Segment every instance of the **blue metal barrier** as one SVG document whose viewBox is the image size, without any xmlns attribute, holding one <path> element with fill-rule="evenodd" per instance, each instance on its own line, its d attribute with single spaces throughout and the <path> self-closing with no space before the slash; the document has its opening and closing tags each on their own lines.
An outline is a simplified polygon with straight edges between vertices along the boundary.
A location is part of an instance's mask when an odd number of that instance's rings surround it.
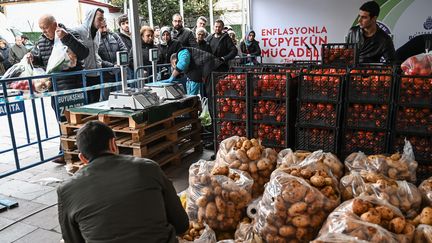
<svg viewBox="0 0 432 243">
<path fill-rule="evenodd" d="M 5 171 L 0 171 L 0 178 L 28 169 L 59 157 L 63 155 L 62 151 L 58 154 L 46 156 L 45 152 L 43 148 L 44 143 L 60 137 L 60 129 L 53 131 L 49 126 L 48 121 L 54 122 L 57 117 L 56 122 L 61 120 L 63 109 L 88 103 L 87 91 L 101 89 L 100 100 L 104 98 L 102 93 L 103 89 L 116 87 L 117 91 L 121 85 L 119 78 L 120 69 L 117 67 L 112 68 L 105 68 L 90 70 L 85 70 L 74 72 L 67 72 L 27 77 L 10 78 L 0 80 L 2 95 L 0 92 L 0 125 L 4 115 L 9 125 L 9 133 L 11 146 L 6 148 L 0 147 L 0 156 L 4 159 L 0 160 L 3 164 L 7 158 L 7 153 L 13 153 L 13 159 L 15 162 L 15 167 Z M 69 76 L 76 76 L 82 78 L 76 82 L 82 82 L 82 88 L 66 90 L 58 90 L 57 79 Z M 52 88 L 49 92 L 40 93 L 36 93 L 32 85 L 33 80 L 42 78 L 51 78 Z M 25 165 L 21 165 L 19 149 L 29 148 L 32 154 L 39 153 L 39 159 L 31 162 Z M 21 80 L 28 80 L 29 87 L 29 91 L 21 91 L 13 93 L 8 87 L 8 84 Z M 54 109 L 56 118 L 47 118 L 44 100 L 45 97 L 51 97 L 51 101 L 54 101 Z M 23 113 L 23 120 L 26 138 L 23 144 L 17 142 L 17 133 L 23 129 L 19 125 L 19 113 Z M 28 116 L 26 109 L 26 105 L 31 107 L 32 117 L 33 115 L 34 131 L 36 134 L 36 139 L 32 139 L 30 136 Z M 87 86 L 87 75 L 96 73 L 99 77 L 99 83 L 91 86 Z M 0 130 L 0 146 L 5 145 L 7 134 L 4 124 Z M 78 97 L 78 100 L 71 99 L 78 102 L 59 102 L 59 97 L 65 97 L 65 95 L 71 95 L 72 99 Z M 105 82 L 105 74 L 114 75 L 114 82 Z M 143 79 L 133 79 L 128 81 L 130 83 L 137 83 Z M 40 112 L 37 108 L 37 99 L 40 99 Z M 39 124 L 39 117 L 43 123 L 43 129 Z M 36 151 L 31 150 L 33 145 L 37 145 Z M 77 93 L 83 94 L 77 97 Z M 42 128 L 44 134 L 40 133 Z M 70 99 L 64 99 L 62 101 Z"/>
<path fill-rule="evenodd" d="M 144 71 L 146 72 L 147 82 L 153 82 L 152 66 L 151 65 L 147 65 L 145 66 L 141 66 L 136 69 L 134 73 L 134 78 L 142 78 L 142 75 L 139 75 Z M 168 79 L 171 74 L 172 70 L 171 69 L 171 64 L 157 64 L 156 66 L 157 70 L 157 74 L 160 75 L 164 73 L 169 77 L 167 77 Z M 158 80 L 163 79 L 165 79 L 162 77 L 158 77 Z"/>
</svg>

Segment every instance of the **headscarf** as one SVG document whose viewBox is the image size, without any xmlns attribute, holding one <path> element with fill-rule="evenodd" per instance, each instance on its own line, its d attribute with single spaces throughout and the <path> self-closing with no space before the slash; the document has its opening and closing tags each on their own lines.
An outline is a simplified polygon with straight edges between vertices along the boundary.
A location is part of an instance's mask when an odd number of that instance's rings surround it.
<svg viewBox="0 0 432 243">
<path fill-rule="evenodd" d="M 255 31 L 252 30 L 248 32 L 247 33 L 245 37 L 245 41 L 244 41 L 246 46 L 249 47 L 252 43 L 253 42 L 249 41 L 249 36 L 252 32 L 253 33 L 255 37 L 256 35 Z"/>
<path fill-rule="evenodd" d="M 167 45 L 168 43 L 162 39 L 164 33 L 167 32 L 171 34 L 170 29 L 170 27 L 166 26 L 165 26 L 161 28 L 160 33 L 160 44 L 163 45 Z"/>
</svg>

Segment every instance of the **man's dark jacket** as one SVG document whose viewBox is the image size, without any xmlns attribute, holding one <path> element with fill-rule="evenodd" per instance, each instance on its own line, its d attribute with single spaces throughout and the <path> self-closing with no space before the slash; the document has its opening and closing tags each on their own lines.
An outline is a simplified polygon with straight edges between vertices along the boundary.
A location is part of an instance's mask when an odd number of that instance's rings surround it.
<svg viewBox="0 0 432 243">
<path fill-rule="evenodd" d="M 196 44 L 198 44 L 197 48 L 204 51 L 211 53 L 212 53 L 212 51 L 210 45 L 206 42 L 208 41 L 203 40 L 201 41 L 200 41 Z"/>
<path fill-rule="evenodd" d="M 127 49 L 127 51 L 131 51 L 130 50 L 132 47 L 132 41 L 130 37 L 120 31 L 120 30 L 119 28 L 118 34 L 122 40 L 125 45 Z"/>
<path fill-rule="evenodd" d="M 223 33 L 221 37 L 218 38 L 214 37 L 214 34 L 210 35 L 206 39 L 210 46 L 213 54 L 217 57 L 221 58 L 223 57 L 226 64 L 229 60 L 230 60 L 235 58 L 237 54 L 237 49 L 232 40 L 227 33 Z"/>
<path fill-rule="evenodd" d="M 12 66 L 9 61 L 8 58 L 9 60 L 9 47 L 7 46 L 4 47 L 6 48 L 0 48 L 0 52 L 3 56 L 3 60 L 4 59 L 2 62 L 5 69 L 6 70 Z"/>
<path fill-rule="evenodd" d="M 96 158 L 74 176 L 70 181 L 57 188 L 58 200 L 58 213 L 63 239 L 69 243 L 101 243 L 154 243 L 165 242 L 169 243 L 176 242 L 176 235 L 184 233 L 188 229 L 189 219 L 171 182 L 167 178 L 159 166 L 151 160 L 122 155 L 105 154 Z"/>
<path fill-rule="evenodd" d="M 119 51 L 128 51 L 125 45 L 120 37 L 115 33 L 109 32 L 109 30 L 106 34 L 102 34 L 101 36 L 101 40 L 98 52 L 102 60 L 102 67 L 113 67 L 116 63 L 116 52 Z"/>
<path fill-rule="evenodd" d="M 210 53 L 196 48 L 186 47 L 188 48 L 182 48 L 178 53 L 183 49 L 187 49 L 191 55 L 189 67 L 185 70 L 179 70 L 177 71 L 182 72 L 191 80 L 198 82 L 204 82 L 208 81 L 210 76 L 211 72 L 215 71 L 224 63 L 220 60 Z"/>
<path fill-rule="evenodd" d="M 64 29 L 69 33 L 61 39 L 61 42 L 71 50 L 77 57 L 77 65 L 74 67 L 61 72 L 70 72 L 79 71 L 83 69 L 83 60 L 87 57 L 89 53 L 89 49 L 82 43 L 78 34 L 69 29 L 66 29 L 64 25 L 60 24 L 58 25 Z M 33 57 L 33 64 L 37 66 L 43 67 L 45 70 L 54 45 L 54 40 L 49 40 L 46 36 L 42 34 L 32 51 Z M 70 76 L 63 76 L 57 77 L 56 82 L 57 86 L 57 90 L 63 90 L 77 88 L 82 87 L 82 80 L 81 75 L 72 75 Z"/>
<path fill-rule="evenodd" d="M 359 48 L 359 63 L 377 63 L 381 62 L 381 57 L 384 57 L 386 63 L 391 63 L 395 61 L 395 49 L 391 37 L 387 34 L 379 27 L 377 25 L 377 32 L 371 37 L 365 39 L 363 31 L 359 26 L 356 26 L 351 28 L 348 34 L 347 39 L 347 43 L 357 43 Z"/>
<path fill-rule="evenodd" d="M 193 32 L 190 29 L 182 27 L 180 30 L 173 30 L 171 34 L 171 35 L 173 38 L 173 39 L 177 40 L 181 43 L 183 47 L 196 47 L 197 45 Z"/>
<path fill-rule="evenodd" d="M 181 49 L 182 46 L 180 42 L 176 40 L 170 40 L 167 44 L 167 45 L 158 44 L 159 54 L 159 58 L 158 63 L 163 64 L 170 63 L 170 59 L 171 55 L 177 52 Z"/>
</svg>

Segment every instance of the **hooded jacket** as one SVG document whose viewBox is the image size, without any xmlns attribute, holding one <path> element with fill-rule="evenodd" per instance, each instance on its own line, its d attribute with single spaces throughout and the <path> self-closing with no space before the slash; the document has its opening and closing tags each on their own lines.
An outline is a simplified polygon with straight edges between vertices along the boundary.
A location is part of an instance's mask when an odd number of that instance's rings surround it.
<svg viewBox="0 0 432 243">
<path fill-rule="evenodd" d="M 250 54 L 252 56 L 260 56 L 261 54 L 261 50 L 259 44 L 259 42 L 254 39 L 253 41 L 249 41 L 248 38 L 250 33 L 256 34 L 255 33 L 254 31 L 250 31 L 245 37 L 245 39 L 241 41 L 240 45 L 240 49 L 242 53 L 242 54 L 246 55 Z"/>
<path fill-rule="evenodd" d="M 369 38 L 365 38 L 363 31 L 359 26 L 356 26 L 351 28 L 348 34 L 347 41 L 349 43 L 354 43 L 358 44 L 359 56 L 359 63 L 379 63 L 382 56 L 386 62 L 390 63 L 395 61 L 395 49 L 391 37 L 387 34 L 379 27 L 377 25 L 377 31 L 373 36 Z"/>
<path fill-rule="evenodd" d="M 86 16 L 83 22 L 83 24 L 73 29 L 76 33 L 77 32 L 83 41 L 84 45 L 89 49 L 89 54 L 85 60 L 84 58 L 84 68 L 88 70 L 93 69 L 102 68 L 102 61 L 98 53 L 99 48 L 101 39 L 101 35 L 98 30 L 93 38 L 92 35 L 92 27 L 96 13 L 99 9 L 98 7 L 87 12 Z M 94 76 L 98 74 L 93 74 Z M 89 75 L 87 76 L 91 76 L 93 75 Z"/>
<path fill-rule="evenodd" d="M 82 42 L 79 38 L 79 35 L 75 32 L 71 30 L 66 28 L 63 24 L 57 24 L 68 32 L 60 41 L 71 50 L 77 57 L 77 62 L 76 66 L 67 70 L 61 72 L 69 72 L 78 71 L 83 69 L 83 61 L 89 54 L 89 50 Z M 35 46 L 31 52 L 33 56 L 33 64 L 37 66 L 41 67 L 45 69 L 48 63 L 49 57 L 51 56 L 52 50 L 54 46 L 54 40 L 49 40 L 46 36 L 42 34 L 39 39 Z M 74 75 L 70 76 L 58 77 L 56 81 L 57 85 L 57 90 L 62 90 L 71 89 L 75 88 L 82 87 L 81 75 Z"/>
</svg>

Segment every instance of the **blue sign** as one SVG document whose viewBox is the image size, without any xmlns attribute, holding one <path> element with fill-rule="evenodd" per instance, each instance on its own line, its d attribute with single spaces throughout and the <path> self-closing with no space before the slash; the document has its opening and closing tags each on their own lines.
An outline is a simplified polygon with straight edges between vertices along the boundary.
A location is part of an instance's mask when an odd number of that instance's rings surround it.
<svg viewBox="0 0 432 243">
<path fill-rule="evenodd" d="M 61 117 L 62 115 L 63 117 L 65 109 L 69 108 L 78 107 L 83 105 L 86 103 L 85 98 L 84 92 L 80 92 L 76 93 L 68 94 L 56 96 L 58 107 L 58 115 L 59 113 Z"/>
<path fill-rule="evenodd" d="M 19 113 L 24 112 L 25 108 L 24 105 L 24 101 L 18 101 L 20 102 L 16 102 L 10 103 L 8 104 L 10 113 L 11 114 Z M 7 115 L 6 110 L 6 104 L 4 103 L 2 104 L 0 104 L 0 116 L 4 116 Z"/>
</svg>

